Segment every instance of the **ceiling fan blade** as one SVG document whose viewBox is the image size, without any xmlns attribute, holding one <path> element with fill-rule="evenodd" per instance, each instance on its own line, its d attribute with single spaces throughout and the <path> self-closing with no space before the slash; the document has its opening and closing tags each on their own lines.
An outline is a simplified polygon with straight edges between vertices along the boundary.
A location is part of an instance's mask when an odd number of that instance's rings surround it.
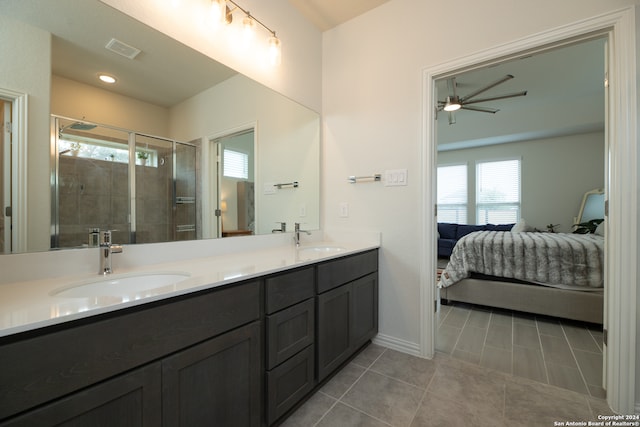
<svg viewBox="0 0 640 427">
<path fill-rule="evenodd" d="M 499 111 L 501 110 L 497 109 L 494 109 L 485 107 L 471 106 L 464 105 L 460 108 L 462 109 L 469 110 L 480 112 L 490 113 L 494 114 Z"/>
<path fill-rule="evenodd" d="M 461 98 L 461 102 L 465 103 L 464 102 L 490 89 L 511 79 L 515 77 L 514 76 L 509 74 L 504 77 L 484 87 Z"/>
<path fill-rule="evenodd" d="M 519 92 L 510 94 L 500 95 L 492 97 L 479 99 L 471 101 L 468 101 L 464 102 L 465 105 L 483 102 L 505 99 L 515 97 L 525 96 L 527 95 L 527 91 L 521 91 L 523 92 Z"/>
<path fill-rule="evenodd" d="M 453 77 L 447 80 L 448 91 L 451 95 L 452 93 L 452 97 L 456 97 L 457 96 L 456 89 L 457 84 L 456 83 L 455 77 Z"/>
</svg>

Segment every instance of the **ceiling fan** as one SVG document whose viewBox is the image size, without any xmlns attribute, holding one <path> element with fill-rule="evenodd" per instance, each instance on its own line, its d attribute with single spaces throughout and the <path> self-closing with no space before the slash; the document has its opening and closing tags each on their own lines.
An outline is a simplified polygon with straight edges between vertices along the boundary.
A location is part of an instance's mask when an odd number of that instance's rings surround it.
<svg viewBox="0 0 640 427">
<path fill-rule="evenodd" d="M 478 99 L 473 99 L 478 95 L 513 78 L 513 75 L 508 74 L 504 77 L 465 96 L 459 97 L 456 91 L 457 84 L 455 76 L 447 80 L 448 91 L 451 95 L 447 96 L 446 101 L 438 101 L 438 111 L 447 111 L 449 114 L 449 124 L 456 123 L 454 111 L 461 109 L 495 114 L 499 109 L 470 105 L 484 102 L 498 100 L 526 95 L 527 91 L 489 97 Z"/>
</svg>

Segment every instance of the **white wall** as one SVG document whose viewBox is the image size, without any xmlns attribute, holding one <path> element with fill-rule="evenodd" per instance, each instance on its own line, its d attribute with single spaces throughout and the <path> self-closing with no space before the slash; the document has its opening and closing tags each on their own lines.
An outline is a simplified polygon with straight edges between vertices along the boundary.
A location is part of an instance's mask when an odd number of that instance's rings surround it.
<svg viewBox="0 0 640 427">
<path fill-rule="evenodd" d="M 323 34 L 323 192 L 323 219 L 325 228 L 376 229 L 382 231 L 383 241 L 380 263 L 380 335 L 392 338 L 408 349 L 417 349 L 419 341 L 420 260 L 420 221 L 418 210 L 423 184 L 419 182 L 422 136 L 423 92 L 422 70 L 430 67 L 547 30 L 638 3 L 632 0 L 583 0 L 520 2 L 505 0 L 474 1 L 470 0 L 424 2 L 419 0 L 392 0 L 369 12 Z M 408 168 L 408 187 L 387 187 L 377 184 L 348 185 L 345 180 L 347 175 L 375 173 L 394 168 Z M 338 204 L 347 201 L 350 207 L 350 218 L 338 217 Z M 462 30 L 457 35 L 447 36 L 453 23 Z"/>
<path fill-rule="evenodd" d="M 50 209 L 50 199 L 49 174 L 41 171 L 49 171 L 49 110 L 51 55 L 50 51 L 51 37 L 49 33 L 23 23 L 0 16 L 0 79 L 0 87 L 22 93 L 28 94 L 28 162 L 27 235 L 27 247 L 28 251 L 45 250 L 49 247 Z"/>
<path fill-rule="evenodd" d="M 171 108 L 170 131 L 173 138 L 189 141 L 202 138 L 206 141 L 213 137 L 218 137 L 256 125 L 256 211 L 260 213 L 256 218 L 256 234 L 268 233 L 275 228 L 276 222 L 287 222 L 288 229 L 293 229 L 293 222 L 309 223 L 314 229 L 320 224 L 319 187 L 319 153 L 320 149 L 319 120 L 318 114 L 288 99 L 241 75 L 237 75 Z M 287 183 L 298 180 L 299 188 L 282 188 L 274 194 L 264 194 L 263 185 L 270 183 Z M 306 208 L 306 217 L 300 217 L 300 208 L 303 204 Z M 203 163 L 203 172 L 210 169 Z M 202 157 L 206 161 L 206 152 Z"/>
<path fill-rule="evenodd" d="M 169 109 L 131 98 L 58 76 L 53 75 L 51 86 L 51 113 L 62 116 L 80 120 L 84 119 L 90 122 L 112 126 L 156 136 L 168 137 Z"/>
<path fill-rule="evenodd" d="M 469 189 L 475 189 L 475 163 L 479 161 L 488 161 L 509 158 L 521 158 L 521 216 L 529 225 L 545 231 L 547 224 L 561 224 L 555 231 L 564 232 L 571 232 L 574 217 L 578 214 L 584 193 L 595 188 L 604 188 L 604 133 L 599 132 L 569 136 L 511 143 L 467 149 L 438 152 L 438 164 L 468 163 Z"/>
<path fill-rule="evenodd" d="M 118 9 L 230 67 L 319 112 L 321 108 L 321 79 L 322 65 L 321 46 L 322 40 L 320 32 L 306 21 L 298 11 L 286 0 L 245 0 L 240 3 L 242 7 L 274 31 L 282 43 L 282 65 L 275 67 L 266 65 L 251 51 L 245 52 L 238 48 L 237 41 L 229 37 L 231 31 L 216 29 L 200 24 L 205 13 L 200 7 L 210 2 L 182 1 L 180 8 L 173 8 L 170 1 L 146 0 L 100 0 Z M 263 42 L 268 33 L 260 31 L 259 35 Z M 239 15 L 234 15 L 234 22 L 241 22 Z M 185 25 L 176 25 L 181 22 Z"/>
</svg>

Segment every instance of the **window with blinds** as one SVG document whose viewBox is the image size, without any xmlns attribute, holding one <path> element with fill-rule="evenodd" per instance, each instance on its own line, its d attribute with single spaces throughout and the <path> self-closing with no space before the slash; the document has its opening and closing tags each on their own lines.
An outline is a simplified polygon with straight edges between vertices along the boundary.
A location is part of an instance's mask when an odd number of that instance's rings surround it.
<svg viewBox="0 0 640 427">
<path fill-rule="evenodd" d="M 519 159 L 498 161 L 480 162 L 476 164 L 476 224 L 499 224 L 516 223 L 520 217 L 521 193 L 520 189 L 521 163 Z"/>
<path fill-rule="evenodd" d="M 438 209 L 437 214 L 438 218 L 438 222 L 445 222 L 463 224 L 467 224 L 467 206 L 468 202 L 467 177 L 467 164 L 460 164 L 458 165 L 439 166 L 437 169 L 437 201 Z"/>
<path fill-rule="evenodd" d="M 248 179 L 249 165 L 249 158 L 248 154 L 233 150 L 227 149 L 225 148 L 223 152 L 223 175 L 226 177 L 242 179 Z"/>
</svg>

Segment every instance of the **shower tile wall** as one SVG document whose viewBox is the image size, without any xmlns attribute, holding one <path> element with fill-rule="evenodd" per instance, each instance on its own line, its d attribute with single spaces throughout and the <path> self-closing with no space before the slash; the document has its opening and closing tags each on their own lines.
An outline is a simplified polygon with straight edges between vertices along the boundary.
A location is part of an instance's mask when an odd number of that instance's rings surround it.
<svg viewBox="0 0 640 427">
<path fill-rule="evenodd" d="M 128 234 L 129 230 L 128 221 L 128 195 L 127 164 L 68 156 L 60 156 L 58 177 L 59 181 L 59 247 L 75 247 L 87 245 L 89 229 L 95 228 L 115 230 L 113 236 L 113 241 L 119 243 L 129 243 Z"/>
</svg>

